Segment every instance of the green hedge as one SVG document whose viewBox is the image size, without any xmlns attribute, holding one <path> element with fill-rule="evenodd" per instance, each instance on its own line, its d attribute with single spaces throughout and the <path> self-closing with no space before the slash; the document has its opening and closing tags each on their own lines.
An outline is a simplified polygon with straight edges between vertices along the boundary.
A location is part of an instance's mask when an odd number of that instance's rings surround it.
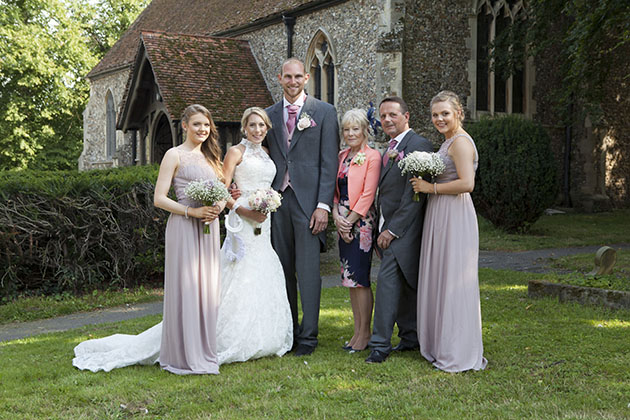
<svg viewBox="0 0 630 420">
<path fill-rule="evenodd" d="M 518 116 L 513 115 L 499 118 L 483 118 L 477 123 L 467 126 L 467 130 L 475 140 L 480 155 L 473 197 L 476 208 L 481 214 L 496 226 L 510 232 L 526 232 L 535 221 L 543 214 L 545 209 L 552 205 L 557 194 L 556 171 L 554 157 L 550 146 L 551 142 L 549 135 L 541 125 L 532 121 Z"/>
<path fill-rule="evenodd" d="M 163 271 L 164 234 L 168 213 L 153 207 L 153 192 L 158 170 L 157 166 L 146 166 L 85 172 L 69 171 L 44 172 L 32 171 L 18 171 L 0 172 L 0 297 L 9 298 L 24 293 L 56 293 L 67 291 L 78 293 L 98 288 L 131 287 L 160 278 Z"/>
</svg>

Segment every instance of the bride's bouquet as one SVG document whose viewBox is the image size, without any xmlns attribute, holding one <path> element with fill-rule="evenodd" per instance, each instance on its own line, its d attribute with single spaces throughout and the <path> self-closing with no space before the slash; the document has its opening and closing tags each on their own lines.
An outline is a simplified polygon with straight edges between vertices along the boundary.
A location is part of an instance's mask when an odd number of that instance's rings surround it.
<svg viewBox="0 0 630 420">
<path fill-rule="evenodd" d="M 248 203 L 251 209 L 255 210 L 267 215 L 272 212 L 274 212 L 280 207 L 282 198 L 279 193 L 271 188 L 260 188 L 252 193 L 248 198 Z M 254 230 L 255 235 L 261 235 L 261 226 L 259 223 Z"/>
<path fill-rule="evenodd" d="M 185 188 L 184 193 L 188 199 L 200 202 L 205 206 L 212 206 L 221 201 L 225 201 L 229 199 L 230 195 L 227 189 L 223 183 L 217 180 L 198 180 L 189 182 Z M 204 234 L 210 234 L 210 222 L 205 222 L 204 227 Z"/>
<path fill-rule="evenodd" d="M 420 151 L 414 151 L 406 156 L 398 162 L 398 165 L 401 170 L 401 174 L 405 175 L 409 174 L 415 177 L 427 179 L 433 178 L 443 173 L 445 169 L 445 165 L 438 153 L 432 153 Z M 413 197 L 414 201 L 419 201 L 419 194 L 416 192 Z"/>
</svg>

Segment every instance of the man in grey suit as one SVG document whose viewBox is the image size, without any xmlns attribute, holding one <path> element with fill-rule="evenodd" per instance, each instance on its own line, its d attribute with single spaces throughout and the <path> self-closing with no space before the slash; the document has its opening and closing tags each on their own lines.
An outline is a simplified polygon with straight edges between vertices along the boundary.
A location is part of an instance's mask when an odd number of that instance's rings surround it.
<svg viewBox="0 0 630 420">
<path fill-rule="evenodd" d="M 304 87 L 310 77 L 300 60 L 293 58 L 285 61 L 282 65 L 278 80 L 283 89 L 283 99 L 266 110 L 274 127 L 267 133 L 267 146 L 278 171 L 271 187 L 282 192 L 282 205 L 272 216 L 272 244 L 281 261 L 286 279 L 287 293 L 293 317 L 295 356 L 311 355 L 317 344 L 318 324 L 321 290 L 320 263 L 320 251 L 325 249 L 326 231 L 329 213 L 332 205 L 338 165 L 339 133 L 337 114 L 334 107 L 305 94 Z M 302 323 L 298 323 L 298 286 L 302 308 Z"/>
<path fill-rule="evenodd" d="M 413 200 L 414 193 L 410 181 L 410 175 L 402 176 L 398 163 L 401 158 L 414 151 L 433 152 L 432 144 L 409 128 L 409 114 L 407 106 L 403 99 L 398 97 L 388 97 L 382 100 L 379 107 L 381 123 L 384 131 L 390 138 L 389 146 L 383 157 L 383 165 L 380 176 L 377 206 L 380 215 L 377 244 L 381 254 L 381 265 L 378 273 L 372 338 L 368 345 L 371 351 L 365 362 L 372 363 L 382 363 L 392 350 L 391 341 L 394 323 L 398 324 L 400 343 L 393 351 L 415 350 L 419 348 L 416 328 L 416 309 L 419 255 L 426 197 L 422 194 L 419 202 Z"/>
</svg>

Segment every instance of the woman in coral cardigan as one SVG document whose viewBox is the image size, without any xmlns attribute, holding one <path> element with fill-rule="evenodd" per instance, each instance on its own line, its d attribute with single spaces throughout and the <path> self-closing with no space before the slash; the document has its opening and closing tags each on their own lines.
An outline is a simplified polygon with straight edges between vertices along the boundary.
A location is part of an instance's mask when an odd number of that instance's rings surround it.
<svg viewBox="0 0 630 420">
<path fill-rule="evenodd" d="M 342 285 L 349 288 L 350 298 L 354 319 L 354 333 L 351 339 L 344 345 L 344 349 L 352 353 L 364 350 L 371 336 L 370 328 L 373 304 L 373 297 L 370 281 L 370 276 L 372 253 L 372 232 L 377 223 L 374 201 L 380 175 L 381 159 L 380 153 L 367 145 L 369 124 L 365 111 L 358 109 L 353 109 L 345 113 L 342 119 L 342 131 L 345 143 L 350 146 L 339 153 L 339 166 L 332 214 L 338 233 Z"/>
</svg>

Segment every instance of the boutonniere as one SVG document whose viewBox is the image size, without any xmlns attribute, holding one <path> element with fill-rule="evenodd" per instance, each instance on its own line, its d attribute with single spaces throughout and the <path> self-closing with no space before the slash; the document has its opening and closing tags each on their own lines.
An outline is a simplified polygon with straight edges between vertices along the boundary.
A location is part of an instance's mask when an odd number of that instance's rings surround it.
<svg viewBox="0 0 630 420">
<path fill-rule="evenodd" d="M 365 153 L 361 152 L 358 152 L 354 157 L 351 162 L 358 166 L 360 166 L 365 162 L 366 158 L 366 157 Z"/>
<path fill-rule="evenodd" d="M 402 159 L 404 158 L 404 151 L 402 151 L 398 152 L 398 151 L 394 149 L 387 152 L 389 158 L 390 164 L 391 165 L 398 162 Z"/>
<path fill-rule="evenodd" d="M 310 115 L 306 113 L 302 113 L 297 124 L 297 128 L 301 131 L 305 129 L 310 127 L 314 127 L 317 125 Z"/>
</svg>

